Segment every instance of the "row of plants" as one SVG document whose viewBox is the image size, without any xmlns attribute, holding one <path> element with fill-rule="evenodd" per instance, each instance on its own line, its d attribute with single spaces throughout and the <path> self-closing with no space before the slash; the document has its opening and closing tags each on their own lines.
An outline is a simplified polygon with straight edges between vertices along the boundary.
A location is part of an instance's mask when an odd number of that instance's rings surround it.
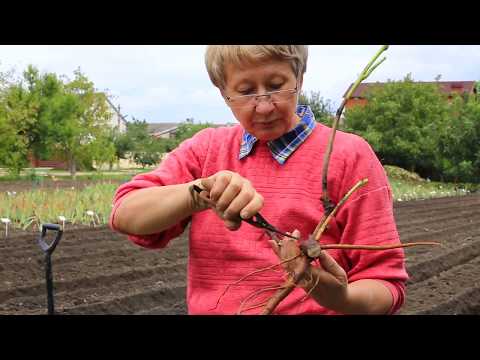
<svg viewBox="0 0 480 360">
<path fill-rule="evenodd" d="M 74 187 L 54 190 L 38 189 L 17 193 L 9 191 L 0 193 L 0 218 L 10 220 L 10 226 L 22 229 L 37 229 L 39 224 L 46 223 L 83 224 L 81 225 L 107 224 L 112 207 L 112 200 L 118 184 L 106 183 L 98 183 L 79 189 Z M 392 188 L 394 201 L 404 201 L 437 197 L 465 195 L 473 191 L 478 191 L 478 185 L 472 184 L 450 184 L 436 182 L 423 179 L 414 174 L 398 168 L 389 166 L 385 168 Z"/>
<path fill-rule="evenodd" d="M 8 191 L 0 193 L 0 218 L 9 220 L 10 226 L 24 230 L 31 229 L 38 229 L 41 223 L 81 224 L 92 225 L 106 224 L 112 207 L 112 197 L 119 184 L 105 183 L 98 183 L 79 190 L 74 187 L 62 189 L 49 190 L 43 189 L 37 189 L 29 191 L 17 192 Z"/>
</svg>

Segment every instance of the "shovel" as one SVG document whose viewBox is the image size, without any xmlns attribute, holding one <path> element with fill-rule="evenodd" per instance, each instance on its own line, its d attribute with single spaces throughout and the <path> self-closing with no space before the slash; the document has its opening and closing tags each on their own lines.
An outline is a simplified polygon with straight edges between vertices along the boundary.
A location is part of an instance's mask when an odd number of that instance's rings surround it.
<svg viewBox="0 0 480 360">
<path fill-rule="evenodd" d="M 41 235 L 38 240 L 39 245 L 45 254 L 46 285 L 47 291 L 48 315 L 54 315 L 53 283 L 52 272 L 51 260 L 51 256 L 59 242 L 62 236 L 63 232 L 59 224 L 42 224 L 42 230 Z M 56 237 L 49 245 L 45 240 L 47 230 L 52 230 L 57 231 Z"/>
</svg>

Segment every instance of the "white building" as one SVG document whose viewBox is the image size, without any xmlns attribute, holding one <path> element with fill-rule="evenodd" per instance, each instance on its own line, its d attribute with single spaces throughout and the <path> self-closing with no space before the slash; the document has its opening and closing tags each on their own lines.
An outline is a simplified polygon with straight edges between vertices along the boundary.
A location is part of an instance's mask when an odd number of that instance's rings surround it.
<svg viewBox="0 0 480 360">
<path fill-rule="evenodd" d="M 118 108 L 106 97 L 107 102 L 109 105 L 113 114 L 111 118 L 110 123 L 112 128 L 117 128 L 121 133 L 125 133 L 126 132 L 127 122 L 124 116 L 121 114 L 120 110 L 120 106 L 119 104 Z"/>
</svg>

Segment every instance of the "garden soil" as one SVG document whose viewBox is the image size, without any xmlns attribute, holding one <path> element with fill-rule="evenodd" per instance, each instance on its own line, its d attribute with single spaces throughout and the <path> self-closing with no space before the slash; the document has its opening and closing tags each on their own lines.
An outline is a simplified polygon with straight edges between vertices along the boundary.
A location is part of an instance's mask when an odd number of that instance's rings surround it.
<svg viewBox="0 0 480 360">
<path fill-rule="evenodd" d="M 57 314 L 186 314 L 186 273 L 188 250 L 188 231 L 174 240 L 163 250 L 148 250 L 132 244 L 125 236 L 113 232 L 107 227 L 74 227 L 67 224 L 63 237 L 52 256 L 55 308 Z M 480 314 L 480 194 L 466 196 L 402 202 L 395 203 L 394 208 L 397 224 L 402 242 L 427 241 L 438 241 L 442 243 L 441 247 L 413 247 L 405 249 L 407 270 L 410 276 L 407 286 L 407 300 L 399 314 Z M 0 314 L 46 314 L 47 302 L 45 281 L 44 256 L 37 243 L 39 233 L 14 231 L 6 239 L 0 234 Z"/>
</svg>

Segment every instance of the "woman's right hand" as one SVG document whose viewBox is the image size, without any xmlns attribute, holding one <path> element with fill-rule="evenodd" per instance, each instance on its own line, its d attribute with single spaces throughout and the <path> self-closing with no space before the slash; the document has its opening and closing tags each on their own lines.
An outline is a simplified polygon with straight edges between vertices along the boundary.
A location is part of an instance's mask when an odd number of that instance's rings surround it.
<svg viewBox="0 0 480 360">
<path fill-rule="evenodd" d="M 241 226 L 241 222 L 240 218 L 247 219 L 252 217 L 260 211 L 264 204 L 264 198 L 254 188 L 249 180 L 234 172 L 226 170 L 222 170 L 207 178 L 201 179 L 201 186 L 209 193 L 209 197 L 212 202 L 211 207 L 224 222 L 226 227 L 230 230 L 237 230 Z"/>
</svg>

